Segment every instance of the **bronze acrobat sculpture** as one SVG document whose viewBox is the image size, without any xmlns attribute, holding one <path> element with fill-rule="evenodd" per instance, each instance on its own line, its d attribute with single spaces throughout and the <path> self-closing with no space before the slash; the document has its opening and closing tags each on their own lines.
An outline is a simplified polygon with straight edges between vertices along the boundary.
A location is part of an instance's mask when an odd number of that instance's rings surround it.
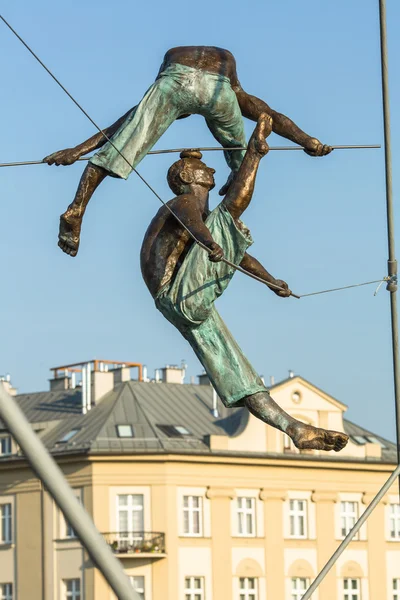
<svg viewBox="0 0 400 600">
<path fill-rule="evenodd" d="M 135 168 L 161 136 L 175 120 L 194 114 L 203 115 L 212 134 L 224 147 L 245 147 L 246 143 L 242 115 L 256 122 L 262 113 L 272 116 L 274 132 L 304 147 L 305 151 L 312 156 L 322 156 L 331 152 L 331 148 L 305 133 L 286 116 L 273 110 L 263 101 L 247 93 L 242 89 L 237 76 L 235 59 L 229 51 L 214 47 L 190 46 L 170 49 L 166 54 L 156 79 L 139 104 L 131 109 L 104 131 L 116 148 L 127 158 L 127 163 L 101 133 L 96 134 L 76 147 L 56 152 L 44 158 L 48 164 L 65 165 L 73 164 L 77 159 L 91 151 L 102 148 L 89 162 L 82 176 L 74 199 L 60 219 L 59 247 L 70 256 L 76 256 L 79 246 L 82 221 L 86 207 L 95 190 L 107 175 L 126 179 L 132 170 L 128 163 Z M 221 196 L 226 193 L 243 160 L 244 150 L 225 151 L 225 158 L 232 171 L 227 182 L 220 191 Z"/>
<path fill-rule="evenodd" d="M 213 211 L 209 211 L 209 192 L 214 186 L 214 171 L 201 162 L 201 152 L 187 151 L 181 153 L 181 159 L 172 165 L 168 173 L 168 185 L 177 196 L 167 203 L 171 210 L 210 251 L 209 254 L 191 239 L 188 233 L 165 206 L 161 207 L 146 232 L 141 251 L 141 267 L 144 280 L 159 310 L 181 333 L 190 344 L 206 371 L 215 389 L 225 406 L 246 406 L 253 415 L 290 436 L 297 448 L 341 451 L 349 440 L 346 434 L 313 427 L 296 420 L 280 408 L 270 396 L 262 381 L 249 363 L 214 307 L 214 303 L 227 287 L 234 273 L 233 268 L 221 261 L 223 256 L 270 283 L 280 286 L 281 291 L 273 290 L 278 296 L 286 297 L 291 293 L 286 283 L 271 276 L 260 263 L 245 251 L 252 242 L 249 231 L 240 219 L 252 198 L 257 170 L 261 159 L 268 151 L 266 139 L 273 127 L 271 117 L 262 115 L 249 142 L 243 161 L 223 200 Z"/>
</svg>

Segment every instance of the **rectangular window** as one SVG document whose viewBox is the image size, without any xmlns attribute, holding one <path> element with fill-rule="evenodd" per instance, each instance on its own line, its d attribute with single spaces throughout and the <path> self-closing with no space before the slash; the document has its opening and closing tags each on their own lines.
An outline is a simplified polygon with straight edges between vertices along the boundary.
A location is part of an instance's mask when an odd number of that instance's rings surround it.
<svg viewBox="0 0 400 600">
<path fill-rule="evenodd" d="M 185 600 L 204 600 L 205 597 L 204 592 L 204 578 L 200 577 L 185 577 Z"/>
<path fill-rule="evenodd" d="M 240 595 L 240 600 L 258 600 L 258 582 L 256 578 L 251 578 L 245 577 L 239 579 Z"/>
<path fill-rule="evenodd" d="M 0 600 L 13 600 L 13 587 L 12 583 L 7 583 L 3 584 L 0 584 Z"/>
<path fill-rule="evenodd" d="M 400 578 L 396 578 L 392 580 L 393 596 L 393 600 L 400 600 Z"/>
<path fill-rule="evenodd" d="M 67 579 L 63 581 L 64 584 L 65 600 L 81 600 L 81 584 L 80 579 Z"/>
<path fill-rule="evenodd" d="M 143 540 L 144 526 L 144 496 L 141 494 L 126 494 L 117 496 L 117 516 L 118 530 L 120 543 L 125 540 L 127 544 L 137 541 Z"/>
<path fill-rule="evenodd" d="M 343 600 L 361 600 L 360 579 L 355 579 L 345 578 L 343 581 Z"/>
<path fill-rule="evenodd" d="M 291 578 L 291 600 L 301 600 L 309 586 L 309 579 L 301 577 Z"/>
<path fill-rule="evenodd" d="M 185 535 L 196 536 L 202 536 L 203 521 L 202 516 L 202 496 L 183 496 L 183 531 Z"/>
<path fill-rule="evenodd" d="M 358 518 L 358 503 L 353 501 L 352 502 L 346 501 L 342 501 L 340 504 L 340 512 L 341 534 L 344 537 L 346 537 L 355 524 Z M 358 540 L 358 534 L 353 538 Z"/>
<path fill-rule="evenodd" d="M 145 600 L 145 582 L 144 584 L 145 579 L 144 576 L 130 576 L 129 578 L 133 587 L 136 591 L 139 596 L 140 600 Z"/>
<path fill-rule="evenodd" d="M 12 508 L 11 504 L 2 504 L 0 507 L 0 519 L 1 523 L 0 532 L 0 543 L 7 544 L 12 542 Z"/>
<path fill-rule="evenodd" d="M 11 436 L 0 437 L 0 456 L 4 456 L 13 454 L 12 453 L 12 449 Z"/>
<path fill-rule="evenodd" d="M 64 518 L 64 527 L 65 537 L 68 538 L 74 539 L 77 537 L 75 532 L 69 522 Z M 76 499 L 77 499 L 79 503 L 82 503 L 81 492 L 80 490 L 75 490 L 76 495 Z"/>
<path fill-rule="evenodd" d="M 256 532 L 255 500 L 255 498 L 242 497 L 238 497 L 237 500 L 238 533 L 241 536 L 255 536 Z"/>
<path fill-rule="evenodd" d="M 390 538 L 396 540 L 400 540 L 400 504 L 391 503 L 389 507 L 389 520 Z"/>
<path fill-rule="evenodd" d="M 290 536 L 298 538 L 307 538 L 307 500 L 290 500 L 289 505 Z"/>
</svg>

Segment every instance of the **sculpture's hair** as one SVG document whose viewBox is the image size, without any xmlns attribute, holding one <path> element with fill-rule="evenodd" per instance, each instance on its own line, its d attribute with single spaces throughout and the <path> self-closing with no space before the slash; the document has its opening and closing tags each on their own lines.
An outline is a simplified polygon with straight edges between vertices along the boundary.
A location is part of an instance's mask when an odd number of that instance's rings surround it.
<svg viewBox="0 0 400 600">
<path fill-rule="evenodd" d="M 179 174 L 187 167 L 193 166 L 192 160 L 195 159 L 201 161 L 202 157 L 202 153 L 200 151 L 193 149 L 188 149 L 180 152 L 180 160 L 179 160 L 172 164 L 168 171 L 167 178 L 168 183 L 170 187 L 174 194 L 178 195 L 183 192 L 184 183 L 180 180 Z"/>
</svg>

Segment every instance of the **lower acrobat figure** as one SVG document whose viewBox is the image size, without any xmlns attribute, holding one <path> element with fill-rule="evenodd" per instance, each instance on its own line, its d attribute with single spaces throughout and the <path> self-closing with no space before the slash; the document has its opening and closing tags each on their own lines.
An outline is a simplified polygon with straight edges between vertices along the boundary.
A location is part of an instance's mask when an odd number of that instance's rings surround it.
<svg viewBox="0 0 400 600">
<path fill-rule="evenodd" d="M 192 240 L 188 233 L 165 206 L 160 209 L 148 227 L 141 249 L 141 268 L 143 277 L 158 309 L 180 332 L 189 343 L 206 371 L 215 390 L 226 407 L 245 406 L 253 415 L 290 436 L 297 448 L 340 451 L 347 444 L 348 436 L 343 433 L 316 428 L 295 419 L 286 413 L 270 396 L 262 381 L 244 355 L 215 308 L 214 303 L 227 287 L 235 270 L 220 259 L 225 258 L 281 289 L 271 288 L 278 296 L 287 297 L 292 293 L 284 281 L 275 278 L 254 258 L 246 252 L 252 241 L 250 233 L 240 218 L 252 199 L 257 170 L 261 159 L 269 150 L 266 140 L 272 129 L 272 119 L 267 115 L 262 115 L 249 142 L 246 153 L 235 178 L 222 202 L 213 210 L 209 212 L 209 192 L 214 186 L 214 171 L 201 161 L 202 153 L 191 150 L 182 152 L 181 159 L 172 165 L 168 173 L 168 185 L 177 196 L 168 203 L 169 209 L 187 226 L 197 239 L 209 249 L 209 253 Z"/>
<path fill-rule="evenodd" d="M 190 46 L 170 49 L 166 54 L 156 79 L 139 103 L 103 132 L 113 143 L 108 142 L 102 133 L 98 133 L 76 147 L 56 152 L 42 159 L 48 164 L 69 165 L 91 151 L 101 148 L 90 160 L 81 178 L 74 200 L 60 218 L 59 247 L 70 256 L 76 256 L 79 247 L 82 219 L 89 200 L 98 186 L 107 175 L 126 179 L 174 121 L 195 114 L 202 115 L 215 139 L 225 148 L 246 147 L 243 116 L 256 122 L 262 113 L 272 116 L 274 132 L 302 146 L 310 156 L 323 156 L 331 152 L 331 148 L 305 133 L 288 117 L 270 108 L 265 102 L 243 90 L 238 79 L 235 59 L 229 51 L 220 48 L 203 46 Z M 244 150 L 227 150 L 224 155 L 232 172 L 219 194 L 224 195 L 238 170 L 244 156 Z"/>
</svg>

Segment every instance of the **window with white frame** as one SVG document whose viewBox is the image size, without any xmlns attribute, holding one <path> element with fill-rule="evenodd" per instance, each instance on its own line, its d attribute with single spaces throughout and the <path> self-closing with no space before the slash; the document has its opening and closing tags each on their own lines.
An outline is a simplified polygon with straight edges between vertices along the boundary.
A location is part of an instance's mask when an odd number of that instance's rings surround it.
<svg viewBox="0 0 400 600">
<path fill-rule="evenodd" d="M 247 497 L 239 497 L 236 499 L 237 503 L 237 527 L 238 535 L 243 536 L 256 536 L 256 521 L 255 502 L 255 498 Z"/>
<path fill-rule="evenodd" d="M 204 600 L 205 597 L 204 592 L 204 577 L 196 577 L 192 576 L 185 578 L 185 600 Z"/>
<path fill-rule="evenodd" d="M 396 540 L 400 540 L 400 504 L 396 503 L 389 504 L 389 525 L 390 539 Z"/>
<path fill-rule="evenodd" d="M 143 539 L 144 523 L 144 496 L 141 494 L 125 494 L 117 496 L 117 518 L 119 538 L 120 540 L 126 540 L 130 542 Z"/>
<path fill-rule="evenodd" d="M 300 577 L 295 577 L 291 579 L 291 600 L 301 600 L 303 597 L 310 584 L 308 578 Z"/>
<path fill-rule="evenodd" d="M 0 532 L 0 543 L 7 544 L 12 542 L 12 505 L 9 503 L 5 504 L 0 504 L 0 519 L 1 523 Z"/>
<path fill-rule="evenodd" d="M 358 518 L 358 502 L 352 501 L 342 501 L 340 504 L 340 528 L 342 537 L 347 536 L 350 531 L 354 526 Z M 353 538 L 358 540 L 358 534 Z"/>
<path fill-rule="evenodd" d="M 203 536 L 203 498 L 200 496 L 185 496 L 183 498 L 183 531 L 184 535 L 193 536 Z"/>
<path fill-rule="evenodd" d="M 140 600 L 145 600 L 145 580 L 144 576 L 130 576 L 129 578 L 132 585 L 135 590 L 139 596 Z"/>
<path fill-rule="evenodd" d="M 289 502 L 289 511 L 290 533 L 290 537 L 301 538 L 307 538 L 307 500 L 291 499 Z"/>
<path fill-rule="evenodd" d="M 81 583 L 80 579 L 63 579 L 64 589 L 64 600 L 81 600 Z"/>
<path fill-rule="evenodd" d="M 361 593 L 360 578 L 344 578 L 343 581 L 343 600 L 361 600 Z"/>
<path fill-rule="evenodd" d="M 395 578 L 392 580 L 393 600 L 400 600 L 400 578 Z"/>
<path fill-rule="evenodd" d="M 258 582 L 256 578 L 243 577 L 239 579 L 239 600 L 258 600 L 259 596 L 258 595 Z"/>
<path fill-rule="evenodd" d="M 75 532 L 70 523 L 64 518 L 64 529 L 65 537 L 67 538 L 74 539 L 77 537 Z M 82 503 L 81 492 L 80 490 L 74 490 L 76 496 L 75 496 L 79 503 Z"/>
<path fill-rule="evenodd" d="M 13 600 L 13 587 L 12 583 L 3 583 L 5 584 L 0 584 L 0 600 Z"/>
<path fill-rule="evenodd" d="M 0 456 L 4 456 L 13 454 L 12 453 L 12 445 L 11 436 L 4 436 L 0 437 Z"/>
</svg>

